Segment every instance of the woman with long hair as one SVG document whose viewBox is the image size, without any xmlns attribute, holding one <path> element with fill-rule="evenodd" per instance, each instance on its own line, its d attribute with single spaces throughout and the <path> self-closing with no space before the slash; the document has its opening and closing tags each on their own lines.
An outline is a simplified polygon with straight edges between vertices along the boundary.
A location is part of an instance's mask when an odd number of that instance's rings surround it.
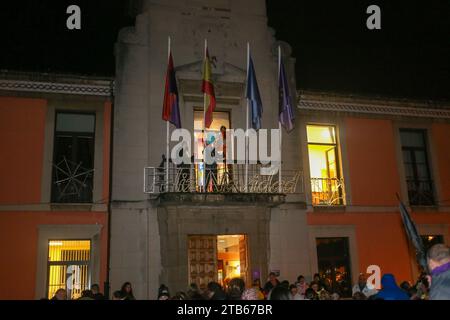
<svg viewBox="0 0 450 320">
<path fill-rule="evenodd" d="M 122 285 L 121 289 L 122 295 L 126 298 L 123 300 L 136 300 L 133 294 L 133 292 L 132 287 L 130 282 L 126 282 Z"/>
</svg>

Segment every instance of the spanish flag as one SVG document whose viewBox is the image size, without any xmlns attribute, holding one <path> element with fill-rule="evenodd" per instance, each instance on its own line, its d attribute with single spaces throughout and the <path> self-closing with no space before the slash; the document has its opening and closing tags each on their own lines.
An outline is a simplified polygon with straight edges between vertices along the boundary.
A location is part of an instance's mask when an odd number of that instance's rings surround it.
<svg viewBox="0 0 450 320">
<path fill-rule="evenodd" d="M 216 104 L 216 100 L 214 91 L 214 87 L 212 82 L 211 71 L 211 64 L 207 47 L 206 46 L 205 53 L 205 57 L 203 69 L 203 73 L 202 92 L 204 93 L 205 105 L 205 128 L 209 128 L 213 120 L 213 114 Z"/>
</svg>

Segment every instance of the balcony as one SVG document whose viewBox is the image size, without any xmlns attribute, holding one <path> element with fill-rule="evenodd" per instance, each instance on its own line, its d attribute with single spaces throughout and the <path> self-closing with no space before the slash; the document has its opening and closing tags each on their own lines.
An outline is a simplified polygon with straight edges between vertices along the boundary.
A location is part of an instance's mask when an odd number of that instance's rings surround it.
<svg viewBox="0 0 450 320">
<path fill-rule="evenodd" d="M 344 179 L 340 178 L 311 178 L 311 183 L 312 205 L 315 206 L 333 206 L 344 205 Z"/>
<path fill-rule="evenodd" d="M 432 180 L 407 180 L 407 184 L 409 201 L 410 205 L 421 206 L 431 206 L 435 204 L 434 197 L 434 189 Z"/>
<path fill-rule="evenodd" d="M 186 165 L 175 165 L 170 162 L 168 173 L 166 167 L 148 167 L 144 168 L 144 192 L 150 194 L 184 193 L 215 194 L 296 194 L 303 193 L 303 177 L 301 171 L 295 170 L 282 170 L 282 175 L 280 180 L 279 174 L 266 174 L 265 169 L 262 165 L 249 164 L 247 172 L 245 164 L 219 164 L 213 167 L 206 166 L 206 170 L 203 169 L 203 163 Z"/>
</svg>

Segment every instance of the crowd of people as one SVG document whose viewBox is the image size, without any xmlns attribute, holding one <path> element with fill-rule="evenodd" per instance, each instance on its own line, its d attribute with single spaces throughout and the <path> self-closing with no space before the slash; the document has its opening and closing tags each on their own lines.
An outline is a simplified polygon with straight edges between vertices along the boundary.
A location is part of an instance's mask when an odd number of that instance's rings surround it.
<svg viewBox="0 0 450 320">
<path fill-rule="evenodd" d="M 81 292 L 81 296 L 76 300 L 107 300 L 107 298 L 100 292 L 100 288 L 98 284 L 93 284 L 90 289 L 84 290 Z M 133 294 L 132 286 L 130 282 L 126 282 L 122 285 L 121 290 L 115 291 L 112 296 L 112 300 L 136 300 Z M 61 288 L 56 291 L 54 295 L 50 300 L 68 300 L 67 293 L 65 289 Z"/>
<path fill-rule="evenodd" d="M 171 296 L 168 286 L 161 285 L 158 291 L 158 300 L 338 300 L 343 299 L 340 292 L 334 291 L 327 280 L 319 274 L 315 274 L 311 282 L 307 283 L 303 275 L 298 276 L 294 284 L 286 280 L 279 281 L 276 274 L 271 272 L 267 281 L 262 288 L 259 278 L 254 280 L 251 287 L 247 287 L 243 279 L 234 277 L 224 288 L 218 282 L 210 282 L 205 288 L 201 289 L 194 283 L 189 286 L 185 292 L 180 291 Z M 358 281 L 352 288 L 351 299 L 362 300 L 450 300 L 450 248 L 442 244 L 437 244 L 430 248 L 427 255 L 429 274 L 423 272 L 414 284 L 404 281 L 398 285 L 394 275 L 389 273 L 383 275 L 381 279 L 381 289 L 377 290 L 368 282 L 365 274 L 360 274 Z M 135 300 L 131 284 L 127 282 L 122 285 L 121 290 L 115 291 L 112 296 L 112 300 Z M 90 290 L 84 290 L 79 300 L 102 300 L 106 298 L 99 292 L 99 285 L 93 285 Z M 67 297 L 64 289 L 59 289 L 51 300 L 65 300 Z"/>
</svg>

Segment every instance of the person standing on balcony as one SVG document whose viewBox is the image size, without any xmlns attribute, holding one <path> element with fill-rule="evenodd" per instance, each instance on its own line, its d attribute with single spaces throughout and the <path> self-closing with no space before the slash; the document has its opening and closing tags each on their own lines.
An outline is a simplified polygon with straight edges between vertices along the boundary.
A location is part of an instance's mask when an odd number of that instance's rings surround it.
<svg viewBox="0 0 450 320">
<path fill-rule="evenodd" d="M 206 173 L 205 181 L 205 192 L 211 191 L 216 193 L 217 189 L 217 166 L 216 157 L 215 138 L 214 134 L 209 133 L 209 136 L 207 132 L 207 136 L 205 142 L 204 156 L 205 162 L 205 175 Z"/>
<path fill-rule="evenodd" d="M 427 255 L 427 260 L 429 269 L 431 273 L 430 287 L 429 300 L 450 300 L 450 248 L 443 244 L 436 244 L 429 249 Z"/>
<path fill-rule="evenodd" d="M 157 179 L 159 186 L 159 191 L 161 192 L 165 192 L 166 190 L 166 165 L 167 159 L 165 154 L 162 154 L 162 159 L 157 169 Z"/>
<path fill-rule="evenodd" d="M 175 179 L 177 186 L 177 190 L 175 191 L 182 192 L 189 192 L 191 187 L 191 181 L 194 177 L 191 174 L 191 164 L 184 162 L 184 152 L 189 151 L 185 142 L 183 142 L 182 148 L 179 149 L 178 155 L 179 159 L 183 159 L 183 161 L 177 165 L 177 171 L 175 175 Z M 190 159 L 191 163 L 193 163 L 193 155 Z"/>
</svg>

